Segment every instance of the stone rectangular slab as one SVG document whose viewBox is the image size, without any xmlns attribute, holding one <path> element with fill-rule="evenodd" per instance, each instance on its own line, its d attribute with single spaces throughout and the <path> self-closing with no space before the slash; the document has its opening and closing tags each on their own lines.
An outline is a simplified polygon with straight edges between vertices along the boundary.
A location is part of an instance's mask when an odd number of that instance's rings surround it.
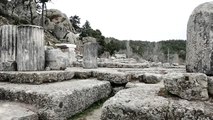
<svg viewBox="0 0 213 120">
<path fill-rule="evenodd" d="M 102 108 L 101 120 L 213 120 L 213 104 L 210 100 L 208 101 L 190 101 L 178 98 L 176 96 L 172 96 L 167 94 L 164 89 L 161 85 L 157 86 L 157 84 L 151 85 L 153 84 L 146 84 L 142 85 L 141 83 L 140 87 L 136 87 L 127 89 L 126 90 L 122 90 L 119 92 L 114 96 L 105 102 Z"/>
<path fill-rule="evenodd" d="M 38 84 L 46 83 L 51 82 L 55 82 L 67 80 L 71 80 L 74 76 L 74 72 L 66 71 L 34 71 L 30 72 L 0 72 L 0 82 L 4 82 L 21 83 Z"/>
<path fill-rule="evenodd" d="M 30 109 L 29 109 L 27 105 L 16 103 L 12 102 L 0 101 L 0 120 L 39 120 L 38 117 L 37 113 L 34 112 Z"/>
<path fill-rule="evenodd" d="M 111 92 L 111 87 L 110 82 L 106 81 L 99 81 L 95 79 L 87 79 L 85 80 L 73 80 L 54 83 L 48 84 L 35 85 L 21 84 L 17 84 L 1 82 L 0 85 L 0 99 L 14 101 L 22 102 L 24 103 L 33 105 L 38 109 L 39 113 L 39 117 L 43 120 L 65 120 L 82 111 L 94 103 L 100 100 L 109 96 Z"/>
</svg>

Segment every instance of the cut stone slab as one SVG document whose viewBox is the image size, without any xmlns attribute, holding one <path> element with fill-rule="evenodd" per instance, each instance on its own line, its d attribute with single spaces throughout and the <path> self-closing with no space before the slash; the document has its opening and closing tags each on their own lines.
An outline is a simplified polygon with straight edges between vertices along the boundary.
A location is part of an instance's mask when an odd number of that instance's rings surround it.
<svg viewBox="0 0 213 120">
<path fill-rule="evenodd" d="M 4 71 L 6 72 L 0 72 L 0 81 L 10 82 L 15 83 L 23 83 L 36 84 L 40 84 L 50 82 L 55 82 L 67 80 L 71 80 L 74 76 L 74 72 L 66 71 L 41 71 L 25 72 L 8 72 Z"/>
<path fill-rule="evenodd" d="M 43 119 L 44 120 L 63 120 L 67 119 L 80 112 L 87 108 L 95 102 L 100 100 L 109 96 L 111 92 L 111 86 L 109 82 L 107 81 L 99 81 L 95 79 L 89 79 L 85 80 L 74 80 L 55 83 L 38 85 L 22 85 L 18 84 L 6 83 L 4 82 L 0 83 L 0 99 L 14 101 L 22 102 L 24 103 L 33 105 L 38 109 L 39 113 L 39 117 Z"/>
<path fill-rule="evenodd" d="M 100 80 L 109 81 L 110 83 L 117 84 L 125 84 L 130 81 L 131 77 L 131 75 L 120 72 L 98 72 L 97 75 L 97 79 Z"/>
<path fill-rule="evenodd" d="M 132 64 L 134 63 L 129 64 L 125 63 L 111 62 L 99 62 L 98 65 L 100 67 L 115 68 L 149 68 L 150 66 L 150 64 L 148 63 L 138 63 Z"/>
<path fill-rule="evenodd" d="M 206 100 L 209 98 L 208 94 L 207 85 L 208 87 L 208 82 L 207 77 L 205 74 L 201 73 L 177 73 L 179 74 L 174 73 L 173 74 L 169 74 L 164 77 L 164 81 L 165 89 L 172 94 L 176 95 L 184 99 L 189 100 Z"/>
<path fill-rule="evenodd" d="M 149 84 L 144 84 L 144 86 L 123 90 L 119 92 L 113 97 L 104 103 L 102 110 L 101 120 L 160 120 L 180 120 L 178 119 L 187 120 L 212 120 L 213 118 L 213 103 L 212 103 L 208 101 L 202 102 L 204 101 L 189 101 L 177 98 L 160 96 L 158 95 L 162 88 L 163 87 L 155 85 Z"/>
<path fill-rule="evenodd" d="M 213 34 L 212 20 L 213 8 L 213 2 L 208 2 L 204 3 L 195 8 L 190 17 L 188 21 L 187 30 L 186 50 L 186 68 L 187 72 L 199 72 L 204 73 L 209 75 L 213 75 L 213 51 L 213 38 L 212 40 Z"/>
<path fill-rule="evenodd" d="M 158 74 L 150 73 L 144 73 L 144 75 L 140 76 L 139 77 L 139 81 L 142 82 L 150 84 L 154 84 L 159 83 L 162 79 L 162 75 Z"/>
<path fill-rule="evenodd" d="M 20 104 L 18 103 L 10 102 L 0 101 L 0 120 L 39 120 L 38 117 L 38 115 L 27 107 L 26 107 L 27 105 Z"/>
</svg>

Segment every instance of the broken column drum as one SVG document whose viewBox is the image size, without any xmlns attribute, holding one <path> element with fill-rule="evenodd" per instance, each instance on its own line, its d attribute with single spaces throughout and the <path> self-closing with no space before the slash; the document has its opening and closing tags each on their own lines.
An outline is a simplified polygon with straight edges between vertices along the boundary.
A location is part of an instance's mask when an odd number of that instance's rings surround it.
<svg viewBox="0 0 213 120">
<path fill-rule="evenodd" d="M 189 72 L 199 72 L 204 73 L 208 75 L 213 75 L 213 2 L 208 2 L 198 6 L 193 12 L 190 17 L 188 22 L 187 31 L 186 51 L 186 71 Z"/>
<path fill-rule="evenodd" d="M 39 71 L 44 70 L 45 62 L 45 58 L 44 39 L 44 31 L 42 27 L 30 25 L 23 25 L 18 27 L 18 31 L 17 48 L 17 65 L 18 71 Z"/>
<path fill-rule="evenodd" d="M 88 42 L 84 44 L 83 57 L 83 67 L 86 69 L 91 69 L 96 68 L 98 67 L 97 62 L 97 52 L 98 46 L 97 48 L 97 43 L 92 42 Z"/>
<path fill-rule="evenodd" d="M 0 27 L 0 70 L 3 71 L 12 71 L 16 70 L 16 61 L 15 63 L 16 57 L 16 44 L 17 40 L 16 42 L 17 36 L 17 27 L 13 25 L 4 25 Z"/>
</svg>

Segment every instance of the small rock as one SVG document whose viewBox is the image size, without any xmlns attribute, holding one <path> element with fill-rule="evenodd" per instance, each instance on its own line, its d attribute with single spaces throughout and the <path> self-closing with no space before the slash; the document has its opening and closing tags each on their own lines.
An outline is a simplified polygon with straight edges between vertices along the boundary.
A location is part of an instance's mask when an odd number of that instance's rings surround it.
<svg viewBox="0 0 213 120">
<path fill-rule="evenodd" d="M 213 77 L 208 77 L 208 91 L 210 95 L 213 95 Z"/>
</svg>

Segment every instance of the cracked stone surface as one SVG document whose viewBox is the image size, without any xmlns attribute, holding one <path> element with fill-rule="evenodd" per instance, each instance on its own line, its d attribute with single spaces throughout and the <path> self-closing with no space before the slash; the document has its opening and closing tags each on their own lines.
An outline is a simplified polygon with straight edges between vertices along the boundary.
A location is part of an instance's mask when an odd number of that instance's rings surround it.
<svg viewBox="0 0 213 120">
<path fill-rule="evenodd" d="M 99 81 L 95 79 L 88 79 L 84 80 L 74 80 L 55 83 L 38 85 L 15 84 L 2 82 L 0 84 L 0 99 L 5 100 L 15 101 L 22 102 L 24 103 L 33 105 L 38 109 L 39 113 L 39 117 L 40 117 L 45 120 L 64 120 L 71 117 L 77 113 L 81 112 L 95 102 L 101 99 L 105 98 L 109 96 L 111 92 L 111 87 L 110 82 L 106 81 Z"/>
<path fill-rule="evenodd" d="M 160 120 L 158 119 L 165 120 L 175 120 L 179 119 L 186 120 L 212 120 L 213 118 L 213 103 L 209 101 L 189 101 L 182 99 L 174 97 L 165 96 L 159 96 L 161 89 L 163 89 L 161 85 L 157 86 L 156 84 L 152 85 L 153 84 L 146 84 L 142 85 L 141 83 L 140 87 L 131 88 L 129 89 L 123 90 L 117 93 L 116 95 L 105 102 L 102 108 L 101 120 Z"/>
</svg>

